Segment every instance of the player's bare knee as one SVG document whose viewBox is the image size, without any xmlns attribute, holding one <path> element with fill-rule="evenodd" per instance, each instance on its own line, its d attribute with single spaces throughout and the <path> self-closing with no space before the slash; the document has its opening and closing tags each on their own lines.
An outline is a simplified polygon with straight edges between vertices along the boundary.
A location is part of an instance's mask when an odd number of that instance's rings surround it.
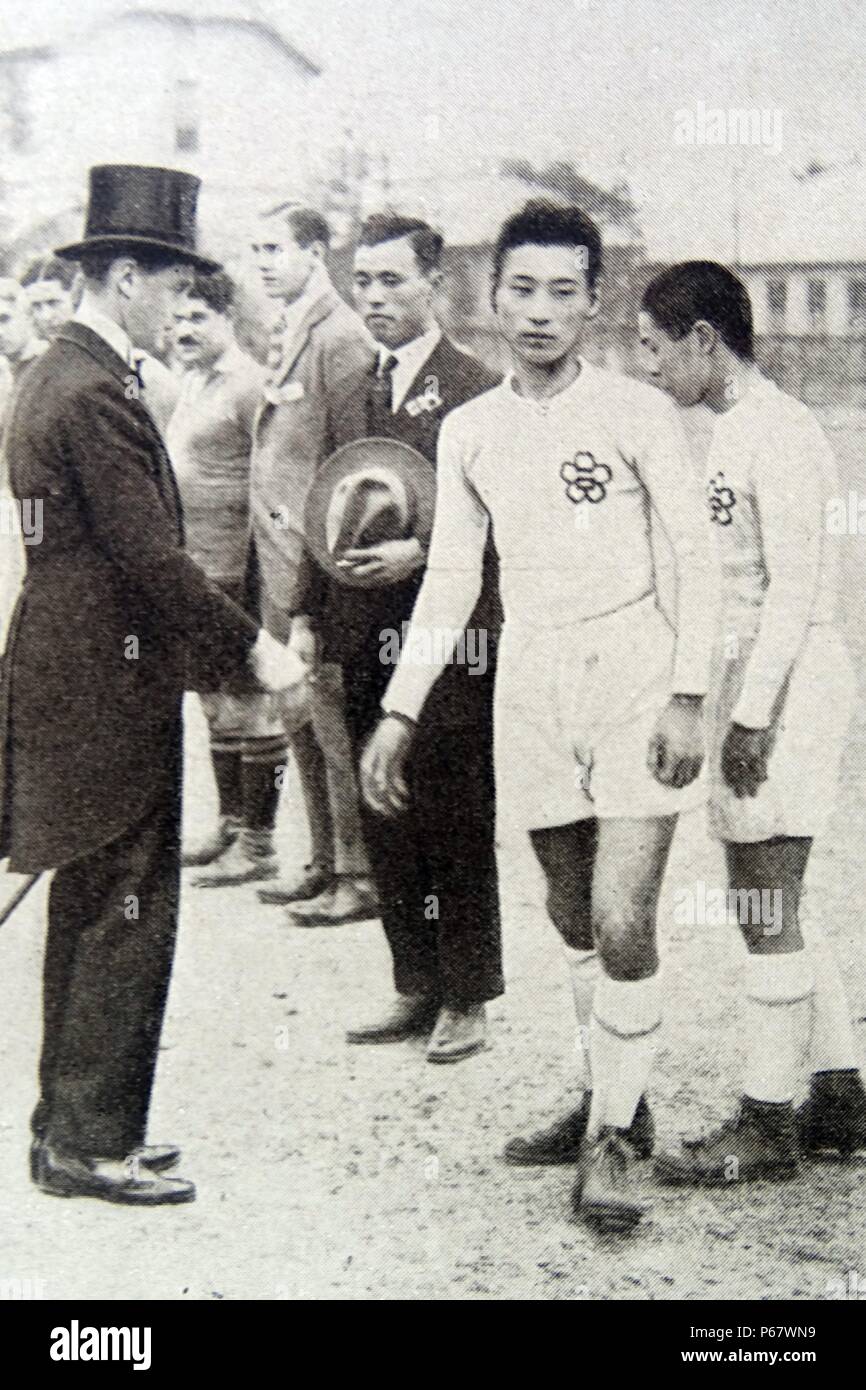
<svg viewBox="0 0 866 1390">
<path fill-rule="evenodd" d="M 594 945 L 591 916 L 585 904 L 568 899 L 563 895 L 551 892 L 547 897 L 546 903 L 548 914 L 561 938 L 568 947 L 577 950 L 592 950 Z"/>
<path fill-rule="evenodd" d="M 636 980 L 644 978 L 658 968 L 655 941 L 655 924 L 642 914 L 632 912 L 595 910 L 593 916 L 593 936 L 605 972 L 612 978 L 620 980 Z"/>
</svg>

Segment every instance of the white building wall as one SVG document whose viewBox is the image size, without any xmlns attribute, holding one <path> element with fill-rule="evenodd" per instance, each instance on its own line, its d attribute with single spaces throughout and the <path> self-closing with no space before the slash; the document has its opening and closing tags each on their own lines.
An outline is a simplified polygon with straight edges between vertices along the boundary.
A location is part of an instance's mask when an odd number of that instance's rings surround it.
<svg viewBox="0 0 866 1390">
<path fill-rule="evenodd" d="M 303 195 L 309 185 L 309 152 L 315 136 L 314 77 L 302 71 L 285 52 L 260 34 L 238 25 L 183 26 L 152 16 L 125 15 L 78 38 L 47 61 L 32 63 L 28 77 L 34 126 L 31 148 L 13 160 L 9 171 L 27 220 L 35 222 L 79 201 L 85 189 L 87 168 L 96 163 L 121 162 L 168 165 L 198 174 L 203 180 L 201 207 L 203 232 L 218 244 L 237 235 L 259 207 L 284 197 Z M 176 150 L 177 83 L 183 78 L 195 83 L 189 106 L 198 113 L 199 149 L 191 153 Z"/>
</svg>

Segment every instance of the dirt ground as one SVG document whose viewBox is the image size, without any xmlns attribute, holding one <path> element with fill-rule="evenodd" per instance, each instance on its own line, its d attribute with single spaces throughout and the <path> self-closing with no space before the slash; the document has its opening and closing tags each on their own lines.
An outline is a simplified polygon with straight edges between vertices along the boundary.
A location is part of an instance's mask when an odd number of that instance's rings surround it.
<svg viewBox="0 0 866 1390">
<path fill-rule="evenodd" d="M 183 1143 L 183 1171 L 199 1185 L 195 1204 L 143 1214 L 90 1201 L 63 1201 L 40 1195 L 27 1177 L 27 1123 L 35 1092 L 44 889 L 36 890 L 0 934 L 2 1104 L 0 1111 L 0 1293 L 30 1288 L 49 1298 L 270 1299 L 824 1299 L 853 1273 L 866 1290 L 863 1203 L 866 1166 L 810 1165 L 793 1181 L 696 1195 L 655 1190 L 648 1170 L 638 1179 L 654 1206 L 646 1224 L 631 1238 L 598 1238 L 569 1218 L 570 1170 L 509 1169 L 498 1157 L 505 1139 L 549 1121 L 572 1095 L 573 1043 L 568 983 L 554 934 L 541 909 L 539 878 L 526 849 L 504 826 L 502 855 L 507 994 L 491 1008 L 490 1050 L 453 1068 L 432 1067 L 416 1044 L 354 1049 L 343 1044 L 344 1028 L 389 996 L 387 954 L 376 922 L 322 932 L 291 928 L 279 910 L 262 907 L 251 889 L 184 890 L 181 930 L 152 1116 L 151 1139 Z M 677 927 L 671 899 L 683 885 L 721 883 L 719 858 L 697 813 L 682 822 L 675 844 L 659 920 L 665 951 L 667 1022 L 651 1094 L 662 1144 L 723 1117 L 734 1101 L 739 1073 L 737 983 L 742 954 L 729 927 Z M 866 1011 L 866 960 L 862 928 L 866 875 L 862 852 L 866 774 L 866 721 L 861 710 L 851 733 L 834 833 L 813 854 L 808 901 L 827 926 L 840 955 L 862 1042 Z M 864 537 L 852 537 L 844 549 L 846 630 L 863 674 Z M 188 816 L 209 816 L 213 797 L 203 759 L 201 715 L 190 707 Z M 280 821 L 290 863 L 303 858 L 293 788 Z M 846 485 L 863 476 L 853 433 L 844 460 Z"/>
</svg>

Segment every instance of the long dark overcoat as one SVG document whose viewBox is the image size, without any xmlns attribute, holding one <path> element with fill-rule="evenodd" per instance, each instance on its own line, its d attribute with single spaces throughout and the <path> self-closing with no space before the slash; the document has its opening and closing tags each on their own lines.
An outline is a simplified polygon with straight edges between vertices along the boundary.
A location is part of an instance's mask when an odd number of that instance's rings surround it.
<svg viewBox="0 0 866 1390">
<path fill-rule="evenodd" d="M 177 777 L 182 691 L 209 688 L 243 663 L 257 634 L 256 625 L 212 584 L 184 553 L 181 508 L 170 460 L 129 365 L 96 332 L 72 321 L 24 377 L 14 404 L 6 444 L 12 490 L 16 498 L 42 504 L 41 540 L 26 547 L 27 571 L 7 642 L 0 693 L 0 750 L 2 754 L 0 856 L 9 854 L 11 870 L 29 872 L 67 864 L 110 842 L 142 816 L 168 779 Z"/>
</svg>

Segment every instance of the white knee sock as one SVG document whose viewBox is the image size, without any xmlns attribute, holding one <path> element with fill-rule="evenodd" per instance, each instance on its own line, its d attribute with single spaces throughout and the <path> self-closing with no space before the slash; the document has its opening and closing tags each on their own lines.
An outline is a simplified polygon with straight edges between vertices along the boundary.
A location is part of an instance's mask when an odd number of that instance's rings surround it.
<svg viewBox="0 0 866 1390">
<path fill-rule="evenodd" d="M 569 967 L 577 1023 L 575 1048 L 577 1057 L 578 1078 L 585 1089 L 591 1089 L 592 1083 L 589 1050 L 589 1029 L 594 994 L 600 973 L 600 962 L 596 950 L 576 950 L 563 942 L 563 948 Z"/>
<path fill-rule="evenodd" d="M 775 955 L 748 955 L 745 976 L 746 1008 L 745 1012 L 746 1062 L 743 1090 L 746 1095 L 758 1101 L 779 1103 L 793 1100 L 807 1049 L 813 985 L 812 963 L 808 951 L 800 951 Z"/>
<path fill-rule="evenodd" d="M 639 981 L 615 981 L 602 971 L 596 988 L 590 1027 L 590 1053 L 593 1083 L 593 1092 L 588 1134 L 594 1138 L 605 1125 L 625 1129 L 631 1125 L 640 1098 L 645 1091 L 658 1044 L 662 1013 L 661 1008 L 660 973 Z"/>
<path fill-rule="evenodd" d="M 825 1071 L 859 1069 L 860 1061 L 849 1007 L 833 945 L 814 927 L 803 933 L 814 974 L 814 986 L 811 1037 L 807 1064 L 811 1073 Z"/>
</svg>

